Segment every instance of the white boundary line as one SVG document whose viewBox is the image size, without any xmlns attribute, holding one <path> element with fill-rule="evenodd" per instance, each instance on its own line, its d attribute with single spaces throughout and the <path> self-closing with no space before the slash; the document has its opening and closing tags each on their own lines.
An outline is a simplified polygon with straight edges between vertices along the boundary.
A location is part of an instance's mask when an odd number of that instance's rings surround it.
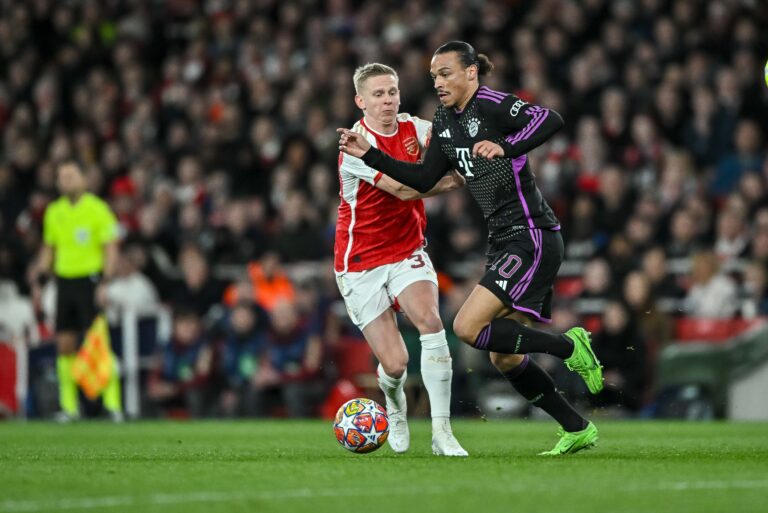
<svg viewBox="0 0 768 513">
<path fill-rule="evenodd" d="M 0 502 L 0 513 L 11 513 L 97 509 L 127 506 L 173 505 L 195 503 L 221 503 L 256 500 L 268 501 L 330 497 L 371 496 L 407 496 L 445 494 L 446 488 L 442 487 L 417 487 L 397 490 L 323 489 L 318 490 L 303 488 L 284 490 L 267 490 L 247 492 L 196 492 L 172 494 L 154 494 L 143 496 L 112 496 L 41 500 L 7 500 Z M 736 481 L 692 481 L 662 482 L 649 487 L 637 486 L 620 487 L 619 492 L 640 492 L 645 493 L 655 491 L 681 492 L 690 491 L 739 489 L 768 489 L 768 480 L 740 480 Z M 531 491 L 530 486 L 503 486 L 504 493 Z M 471 487 L 478 492 L 478 487 Z"/>
</svg>

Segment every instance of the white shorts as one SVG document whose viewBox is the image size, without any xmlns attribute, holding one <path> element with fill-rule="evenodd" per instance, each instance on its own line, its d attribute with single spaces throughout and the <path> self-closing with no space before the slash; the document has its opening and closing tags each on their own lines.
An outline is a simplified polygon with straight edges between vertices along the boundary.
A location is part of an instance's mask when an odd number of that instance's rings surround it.
<svg viewBox="0 0 768 513">
<path fill-rule="evenodd" d="M 419 248 L 409 257 L 402 261 L 359 272 L 336 273 L 336 279 L 338 287 L 344 299 L 347 310 L 351 320 L 361 330 L 378 317 L 389 308 L 393 307 L 397 298 L 405 288 L 418 281 L 428 281 L 434 283 L 437 287 L 437 276 L 429 257 L 423 248 Z"/>
</svg>

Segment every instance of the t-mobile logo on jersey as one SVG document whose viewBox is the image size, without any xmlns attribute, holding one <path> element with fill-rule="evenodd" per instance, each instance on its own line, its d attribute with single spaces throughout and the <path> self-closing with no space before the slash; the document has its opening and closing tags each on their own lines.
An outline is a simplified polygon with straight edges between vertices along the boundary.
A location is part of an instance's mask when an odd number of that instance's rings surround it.
<svg viewBox="0 0 768 513">
<path fill-rule="evenodd" d="M 456 148 L 456 152 L 457 158 L 460 162 L 460 165 L 465 172 L 465 176 L 470 177 L 474 177 L 474 175 L 471 171 L 473 164 L 470 157 L 470 152 L 469 148 Z"/>
</svg>

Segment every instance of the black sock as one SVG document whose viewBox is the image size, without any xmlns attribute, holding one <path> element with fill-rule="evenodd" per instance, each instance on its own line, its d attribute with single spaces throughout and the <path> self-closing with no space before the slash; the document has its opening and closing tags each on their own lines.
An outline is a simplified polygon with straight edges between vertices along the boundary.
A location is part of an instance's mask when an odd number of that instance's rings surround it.
<svg viewBox="0 0 768 513">
<path fill-rule="evenodd" d="M 506 354 L 546 353 L 565 359 L 571 356 L 573 352 L 573 344 L 566 336 L 559 334 L 553 334 L 528 327 L 514 320 L 502 318 L 493 321 L 482 329 L 475 342 L 474 348 Z"/>
<path fill-rule="evenodd" d="M 556 389 L 552 378 L 536 362 L 526 355 L 522 363 L 515 368 L 502 374 L 510 381 L 515 389 L 532 404 L 542 409 L 560 423 L 566 431 L 573 432 L 586 428 L 588 421 L 575 410 Z"/>
</svg>

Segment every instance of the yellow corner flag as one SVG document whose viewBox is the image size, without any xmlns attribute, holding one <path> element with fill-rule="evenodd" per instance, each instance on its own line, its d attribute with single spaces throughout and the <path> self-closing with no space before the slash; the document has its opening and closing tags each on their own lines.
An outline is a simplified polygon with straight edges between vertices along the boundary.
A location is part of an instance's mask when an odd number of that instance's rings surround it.
<svg viewBox="0 0 768 513">
<path fill-rule="evenodd" d="M 75 381 L 90 400 L 94 400 L 102 394 L 112 379 L 115 372 L 115 359 L 112 352 L 108 327 L 104 314 L 98 314 L 86 334 L 84 341 L 78 352 L 72 368 L 72 374 Z"/>
</svg>

